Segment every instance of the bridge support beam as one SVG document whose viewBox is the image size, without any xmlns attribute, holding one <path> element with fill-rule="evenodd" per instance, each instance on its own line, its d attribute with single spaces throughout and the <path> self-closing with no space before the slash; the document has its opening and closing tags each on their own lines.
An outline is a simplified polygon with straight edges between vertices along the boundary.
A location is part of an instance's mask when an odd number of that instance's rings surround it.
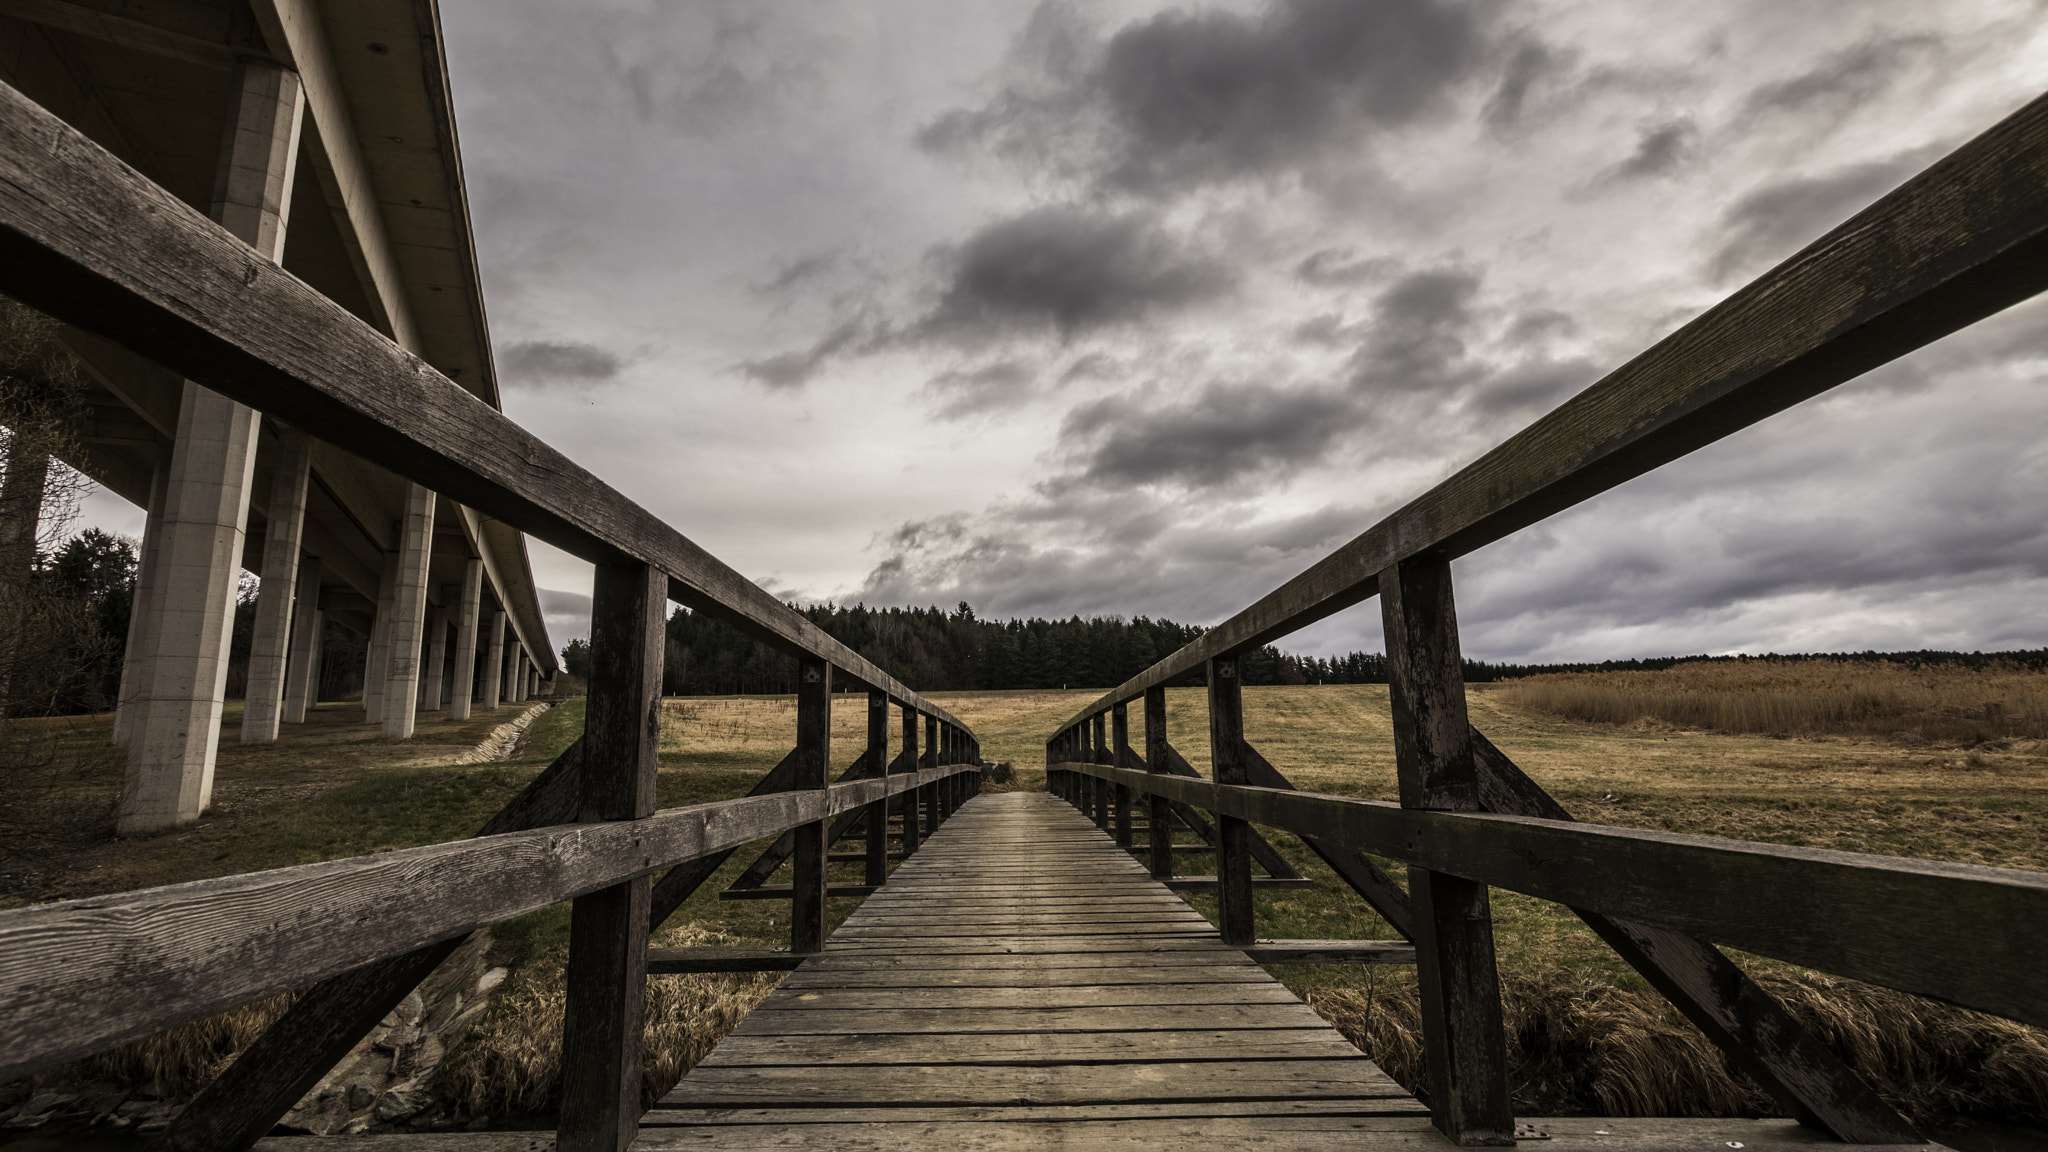
<svg viewBox="0 0 2048 1152">
<path fill-rule="evenodd" d="M 1422 868 L 1411 868 L 1409 891 L 1413 912 L 1429 1098 L 1434 1125 L 1459 1145 L 1513 1145 L 1514 1128 L 1487 886 Z M 1390 567 L 1377 578 L 1386 638 L 1400 802 L 1407 809 L 1483 811 L 1467 715 L 1449 561 L 1411 560 Z"/>
<path fill-rule="evenodd" d="M 426 612 L 426 654 L 421 683 L 421 709 L 430 712 L 437 712 L 443 709 L 444 674 L 447 663 L 448 610 L 445 606 L 429 603 Z M 452 598 L 444 591 L 444 600 Z"/>
<path fill-rule="evenodd" d="M 456 608 L 455 626 L 456 640 L 449 708 L 449 719 L 458 721 L 470 718 L 476 692 L 478 639 L 483 563 L 480 558 L 472 558 L 466 562 Z"/>
<path fill-rule="evenodd" d="M 243 743 L 275 742 L 283 711 L 294 605 L 297 595 L 302 533 L 310 474 L 310 439 L 292 427 L 281 430 L 269 501 L 259 593 L 251 641 L 244 714 L 239 737 Z"/>
<path fill-rule="evenodd" d="M 480 707 L 485 710 L 495 710 L 500 703 L 501 679 L 505 661 L 504 656 L 506 621 L 506 613 L 502 607 L 490 611 L 487 633 L 488 641 L 482 668 L 482 684 L 478 696 Z"/>
<path fill-rule="evenodd" d="M 1249 945 L 1255 938 L 1251 872 L 1252 827 L 1246 820 L 1218 814 L 1216 818 L 1219 927 L 1224 943 L 1235 946 Z M 1243 748 L 1242 699 L 1238 660 L 1233 656 L 1213 658 L 1208 664 L 1207 689 L 1210 730 L 1212 778 L 1218 784 L 1247 784 L 1249 775 Z"/>
<path fill-rule="evenodd" d="M 562 1102 L 556 1145 L 564 1152 L 623 1152 L 637 1134 L 640 1105 L 646 966 L 651 880 L 644 876 L 574 899 L 562 1052 Z M 578 793 L 578 822 L 642 819 L 654 814 L 667 576 L 648 564 L 599 564 L 594 579 L 591 638 L 591 680 Z"/>
<path fill-rule="evenodd" d="M 260 417 L 255 411 L 188 380 L 184 384 L 152 572 L 141 583 L 151 591 L 134 656 L 148 666 L 130 745 L 117 828 L 123 836 L 159 831 L 196 820 L 210 801 L 226 674 L 234 600 L 238 584 Z M 266 62 L 246 60 L 237 66 L 211 216 L 265 259 L 275 261 L 282 252 L 304 109 L 303 89 L 296 73 Z"/>
<path fill-rule="evenodd" d="M 1168 801 L 1156 793 L 1147 796 L 1147 817 L 1150 855 L 1149 870 L 1154 879 L 1171 879 L 1173 872 L 1172 816 Z M 1146 727 L 1146 765 L 1149 772 L 1160 775 L 1168 772 L 1169 750 L 1164 687 L 1154 687 L 1145 690 L 1144 711 Z"/>
<path fill-rule="evenodd" d="M 317 702 L 322 666 L 325 615 L 320 606 L 321 560 L 308 556 L 300 561 L 293 619 L 291 653 L 287 671 L 286 691 L 280 718 L 283 723 L 295 724 L 304 723 L 308 709 Z"/>
<path fill-rule="evenodd" d="M 920 845 L 918 791 L 913 789 L 902 794 L 894 802 L 900 818 L 902 849 L 906 856 L 915 853 Z M 919 714 L 907 704 L 901 709 L 902 762 L 906 771 L 916 771 L 922 764 L 919 741 Z"/>
<path fill-rule="evenodd" d="M 819 821 L 793 828 L 791 952 L 807 954 L 822 952 L 826 936 L 827 860 L 827 821 Z M 828 789 L 830 784 L 831 689 L 832 665 L 813 657 L 799 660 L 797 695 L 796 789 Z"/>
<path fill-rule="evenodd" d="M 383 700 L 382 728 L 384 736 L 408 739 L 415 731 L 417 698 L 421 674 L 428 576 L 437 498 L 433 492 L 418 484 L 410 484 L 395 570 L 396 578 L 392 595 L 392 620 L 387 632 L 387 675 Z"/>
</svg>

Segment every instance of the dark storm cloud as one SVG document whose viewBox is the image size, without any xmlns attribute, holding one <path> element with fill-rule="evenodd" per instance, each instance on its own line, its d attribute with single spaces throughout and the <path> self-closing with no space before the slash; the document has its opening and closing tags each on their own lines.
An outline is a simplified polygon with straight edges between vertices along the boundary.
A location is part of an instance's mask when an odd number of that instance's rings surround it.
<svg viewBox="0 0 2048 1152">
<path fill-rule="evenodd" d="M 739 374 L 771 390 L 794 390 L 808 384 L 825 366 L 831 358 L 845 351 L 862 338 L 864 329 L 858 321 L 849 321 L 841 324 L 808 348 L 743 361 L 734 367 Z"/>
<path fill-rule="evenodd" d="M 936 309 L 917 326 L 919 335 L 969 341 L 1004 335 L 1029 335 L 1051 330 L 1065 336 L 1104 326 L 1140 320 L 1220 297 L 1232 289 L 1236 277 L 1225 264 L 1168 231 L 1155 217 L 1143 212 L 1108 212 L 1073 206 L 1048 206 L 988 225 L 950 252 L 948 281 Z"/>
<path fill-rule="evenodd" d="M 1110 487 L 1169 484 L 1211 488 L 1249 475 L 1274 476 L 1320 461 L 1336 439 L 1361 425 L 1366 411 L 1354 396 L 1335 388 L 1212 383 L 1190 396 L 1170 400 L 1145 393 L 1106 398 L 1076 407 L 1062 424 L 1062 436 L 1089 441 L 1077 479 Z"/>
<path fill-rule="evenodd" d="M 1642 128 L 1635 151 L 1625 160 L 1602 174 L 1598 183 L 1617 183 L 1667 175 L 1691 159 L 1699 136 L 1698 129 L 1688 117 Z"/>
<path fill-rule="evenodd" d="M 1766 186 L 1741 198 L 1722 215 L 1716 251 L 1710 262 L 1710 275 L 1717 281 L 1757 274 L 1786 258 L 1894 188 L 1926 165 L 1934 157 L 1922 151 L 1884 161 L 1860 164 L 1822 176 L 1798 178 Z"/>
<path fill-rule="evenodd" d="M 1376 301 L 1372 331 L 1352 360 L 1355 387 L 1371 392 L 1443 392 L 1471 381 L 1472 366 L 1466 360 L 1467 344 L 1474 319 L 1473 302 L 1481 282 L 1477 274 L 1460 269 L 1432 269 L 1409 274 L 1386 289 Z"/>
<path fill-rule="evenodd" d="M 1108 186 L 1152 193 L 1245 176 L 1265 177 L 1318 160 L 1332 149 L 1354 146 L 1367 131 L 1413 123 L 1448 107 L 1450 95 L 1480 72 L 1492 51 L 1491 6 L 1447 0 L 1279 0 L 1257 14 L 1171 10 L 1117 30 L 1085 66 L 1073 66 L 1033 91 L 1013 86 L 979 109 L 958 110 L 934 121 L 919 138 L 932 150 L 955 150 L 976 141 L 1019 159 L 1060 153 L 1069 168 L 1077 164 Z"/>
<path fill-rule="evenodd" d="M 1321 287 L 1347 287 L 1381 280 L 1398 270 L 1399 262 L 1388 256 L 1365 256 L 1350 248 L 1324 248 L 1313 253 L 1299 262 L 1293 271 L 1300 280 Z"/>
<path fill-rule="evenodd" d="M 618 375 L 623 365 L 619 356 L 588 343 L 541 341 L 527 341 L 507 345 L 499 352 L 498 365 L 501 375 L 515 385 L 535 385 L 568 381 L 594 382 L 612 379 Z"/>
</svg>

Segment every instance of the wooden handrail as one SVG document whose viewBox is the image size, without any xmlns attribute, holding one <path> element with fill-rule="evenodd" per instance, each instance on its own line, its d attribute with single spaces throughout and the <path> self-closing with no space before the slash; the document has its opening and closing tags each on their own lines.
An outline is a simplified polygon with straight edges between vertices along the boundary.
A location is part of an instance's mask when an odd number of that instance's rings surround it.
<svg viewBox="0 0 2048 1152">
<path fill-rule="evenodd" d="M 2048 983 L 2040 979 L 2040 957 L 2048 952 L 2048 873 L 1779 845 L 1530 817 L 1407 809 L 1388 802 L 1214 782 L 1083 762 L 1058 762 L 1049 770 L 1106 780 L 1181 803 L 1570 906 L 1683 932 L 1766 956 L 2048 1027 Z"/>
<path fill-rule="evenodd" d="M 631 878 L 831 817 L 950 777 L 979 772 L 973 765 L 944 765 L 818 789 L 787 791 L 664 810 L 647 819 L 556 826 L 0 912 L 0 1083 L 92 1052 L 557 903 Z"/>
<path fill-rule="evenodd" d="M 669 577 L 668 598 L 711 616 L 782 652 L 826 659 L 849 680 L 958 728 L 966 725 L 825 633 L 774 596 L 328 298 L 271 262 L 15 89 L 0 82 L 0 290 L 67 323 L 106 337 L 242 403 L 346 446 L 350 452 L 595 564 L 630 559 L 654 566 Z"/>
<path fill-rule="evenodd" d="M 2036 99 L 1250 606 L 1071 716 L 1063 729 L 1201 670 L 1206 661 L 1260 646 L 1374 596 L 1379 572 L 1406 558 L 1461 556 L 1704 446 L 2048 288 L 2048 95 Z"/>
</svg>

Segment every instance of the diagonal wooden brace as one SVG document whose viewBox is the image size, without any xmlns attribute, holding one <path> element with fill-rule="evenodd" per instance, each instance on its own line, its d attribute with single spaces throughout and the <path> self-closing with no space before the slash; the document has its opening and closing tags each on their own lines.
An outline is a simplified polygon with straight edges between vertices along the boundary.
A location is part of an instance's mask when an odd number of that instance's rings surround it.
<svg viewBox="0 0 2048 1152">
<path fill-rule="evenodd" d="M 746 889 L 759 887 L 794 853 L 796 840 L 794 832 L 785 832 L 730 885 L 728 889 Z M 827 844 L 835 843 L 865 816 L 865 809 L 845 813 L 834 819 L 827 831 Z M 865 751 L 837 777 L 839 782 L 855 781 L 882 774 L 871 769 L 869 755 Z"/>
<path fill-rule="evenodd" d="M 1685 934 L 1574 909 L 1576 914 L 1798 1120 L 1852 1144 L 1924 1144 L 1925 1139 L 1794 1016 L 1711 943 Z M 1490 812 L 1572 821 L 1570 813 L 1474 728 L 1471 734 L 1482 805 Z"/>
<path fill-rule="evenodd" d="M 152 1145 L 152 1149 L 203 1152 L 247 1149 L 260 1139 L 427 976 L 470 937 L 463 935 L 354 969 L 314 985 L 182 1111 Z M 577 814 L 582 743 L 579 737 L 476 834 L 486 836 L 573 822 Z"/>
</svg>

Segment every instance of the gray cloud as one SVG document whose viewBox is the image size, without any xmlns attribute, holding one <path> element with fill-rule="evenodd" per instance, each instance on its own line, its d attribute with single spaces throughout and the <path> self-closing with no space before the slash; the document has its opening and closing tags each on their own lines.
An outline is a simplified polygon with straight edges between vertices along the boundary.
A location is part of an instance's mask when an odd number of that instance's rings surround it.
<svg viewBox="0 0 2048 1152">
<path fill-rule="evenodd" d="M 1525 107 L 1537 86 L 1562 71 L 1563 64 L 1558 54 L 1541 42 L 1526 40 L 1517 45 L 1508 58 L 1499 84 L 1482 109 L 1482 120 L 1495 132 L 1505 132 L 1520 126 Z"/>
<path fill-rule="evenodd" d="M 500 373 L 514 385 L 536 385 L 568 381 L 592 382 L 610 380 L 618 375 L 624 364 L 618 356 L 593 344 L 577 342 L 527 341 L 504 346 L 497 357 Z"/>
<path fill-rule="evenodd" d="M 948 254 L 949 278 L 937 307 L 918 327 L 921 336 L 975 340 L 1001 335 L 1042 333 L 1049 329 L 1065 337 L 1094 328 L 1135 321 L 1220 297 L 1232 289 L 1235 277 L 1225 264 L 1168 231 L 1153 215 L 1140 212 L 1111 212 L 1073 206 L 1048 206 L 990 224 Z"/>
<path fill-rule="evenodd" d="M 1460 269 L 1432 269 L 1409 274 L 1386 289 L 1377 300 L 1373 331 L 1352 359 L 1355 386 L 1373 392 L 1442 392 L 1472 380 L 1471 367 L 1466 361 L 1467 342 L 1474 317 L 1472 304 L 1481 283 L 1477 274 Z"/>
<path fill-rule="evenodd" d="M 1073 409 L 1062 423 L 1063 436 L 1090 441 L 1076 479 L 1117 487 L 1168 484 L 1210 488 L 1251 475 L 1271 477 L 1320 461 L 1336 438 L 1358 427 L 1367 414 L 1355 397 L 1335 388 L 1212 383 L 1189 397 L 1170 399 L 1145 393 L 1099 399 Z"/>
<path fill-rule="evenodd" d="M 1789 256 L 1892 189 L 1925 166 L 1931 157 L 1918 152 L 1888 160 L 1855 165 L 1823 176 L 1795 178 L 1769 185 L 1743 196 L 1724 213 L 1718 230 L 1723 236 L 1710 262 L 1710 274 L 1717 282 L 1754 275 Z"/>
<path fill-rule="evenodd" d="M 1303 281 L 1321 287 L 1348 287 L 1382 280 L 1399 270 L 1399 261 L 1387 256 L 1366 256 L 1351 248 L 1332 247 L 1320 249 L 1302 260 L 1294 268 L 1295 275 Z"/>
<path fill-rule="evenodd" d="M 1747 113 L 1784 113 L 1810 116 L 1816 113 L 1842 115 L 1871 100 L 1905 76 L 1910 76 L 1931 57 L 1940 57 L 1945 46 L 1941 38 L 1930 34 L 1878 37 L 1827 56 L 1818 66 L 1791 78 L 1758 86 L 1743 101 Z"/>
<path fill-rule="evenodd" d="M 1667 175 L 1691 159 L 1699 136 L 1698 127 L 1688 118 L 1681 118 L 1646 127 L 1640 131 L 1636 149 L 1629 157 L 1598 177 L 1598 183 L 1615 183 Z"/>
<path fill-rule="evenodd" d="M 941 373 L 927 383 L 926 392 L 939 402 L 933 414 L 940 419 L 955 420 L 1014 408 L 1030 400 L 1036 374 L 1030 366 L 1016 361 L 1004 360 L 970 369 L 958 369 Z"/>
<path fill-rule="evenodd" d="M 842 323 L 806 349 L 794 350 L 741 362 L 733 367 L 740 375 L 771 390 L 796 390 L 807 384 L 821 372 L 830 359 L 854 346 L 863 337 L 864 327 L 858 320 Z"/>
<path fill-rule="evenodd" d="M 572 639 L 588 639 L 592 602 L 591 595 L 540 587 L 538 591 L 540 605 L 551 642 L 565 647 Z"/>
<path fill-rule="evenodd" d="M 1268 177 L 1356 144 L 1369 130 L 1404 126 L 1446 109 L 1451 94 L 1478 73 L 1492 52 L 1492 6 L 1451 0 L 1389 0 L 1365 5 L 1348 0 L 1277 0 L 1255 16 L 1217 11 L 1167 11 L 1119 29 L 1089 57 L 1070 34 L 1062 43 L 1062 74 L 1030 87 L 1015 84 L 979 108 L 954 111 L 933 121 L 919 138 L 930 149 L 956 151 L 976 142 L 1017 158 L 1088 154 L 1081 164 L 1106 186 L 1155 193 L 1246 176 Z"/>
</svg>

